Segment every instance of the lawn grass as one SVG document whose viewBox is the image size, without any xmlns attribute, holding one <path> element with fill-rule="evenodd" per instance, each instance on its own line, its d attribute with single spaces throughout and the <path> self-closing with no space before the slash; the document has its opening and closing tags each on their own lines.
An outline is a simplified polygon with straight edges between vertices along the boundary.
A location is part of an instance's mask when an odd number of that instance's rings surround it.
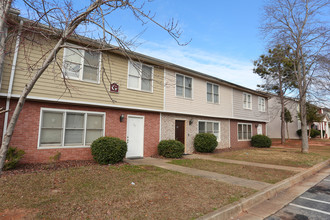
<svg viewBox="0 0 330 220">
<path fill-rule="evenodd" d="M 214 155 L 215 157 L 252 162 L 255 162 L 269 164 L 289 166 L 296 167 L 301 167 L 305 168 L 310 167 L 325 160 L 330 158 L 330 147 L 322 146 L 310 146 L 310 153 L 306 154 L 301 153 L 299 148 L 295 147 L 289 148 L 252 148 L 226 152 L 221 152 Z"/>
<path fill-rule="evenodd" d="M 189 219 L 196 218 L 255 192 L 254 190 L 242 187 L 230 185 L 220 182 L 214 181 L 199 177 L 195 177 L 150 166 L 134 166 L 130 165 L 108 166 L 91 165 L 75 168 L 70 168 L 56 171 L 22 174 L 10 176 L 4 176 L 0 178 L 0 216 L 13 210 L 28 218 L 37 219 Z"/>
<path fill-rule="evenodd" d="M 209 171 L 247 179 L 260 181 L 269 183 L 273 184 L 289 177 L 297 173 L 285 170 L 272 169 L 250 166 L 219 162 L 215 161 L 199 159 L 183 159 L 179 160 L 174 160 L 169 163 L 177 165 Z"/>
</svg>

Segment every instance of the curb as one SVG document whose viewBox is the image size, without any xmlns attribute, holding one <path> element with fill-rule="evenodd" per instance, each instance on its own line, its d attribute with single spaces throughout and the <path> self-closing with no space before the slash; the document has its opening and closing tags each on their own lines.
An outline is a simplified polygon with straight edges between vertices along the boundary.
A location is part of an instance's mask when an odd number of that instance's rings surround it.
<svg viewBox="0 0 330 220">
<path fill-rule="evenodd" d="M 330 159 L 315 165 L 307 170 L 299 173 L 274 185 L 268 187 L 263 190 L 256 193 L 247 198 L 242 199 L 236 202 L 225 206 L 213 212 L 207 214 L 197 219 L 200 220 L 216 220 L 231 219 L 231 217 L 235 216 L 247 209 L 251 208 L 251 207 L 261 203 L 266 200 L 274 196 L 281 191 L 287 189 L 309 177 L 318 172 L 325 167 L 330 164 Z"/>
</svg>

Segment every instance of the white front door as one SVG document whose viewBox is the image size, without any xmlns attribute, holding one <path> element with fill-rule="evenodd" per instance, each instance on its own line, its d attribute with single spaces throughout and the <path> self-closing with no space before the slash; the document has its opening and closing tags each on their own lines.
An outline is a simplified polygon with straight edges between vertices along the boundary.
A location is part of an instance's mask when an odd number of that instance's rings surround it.
<svg viewBox="0 0 330 220">
<path fill-rule="evenodd" d="M 126 158 L 134 158 L 143 157 L 144 133 L 144 116 L 140 116 L 128 115 L 127 118 L 127 145 L 128 149 L 126 154 Z"/>
<path fill-rule="evenodd" d="M 262 124 L 258 124 L 257 130 L 257 134 L 260 135 L 262 135 L 263 131 L 262 133 Z"/>
</svg>

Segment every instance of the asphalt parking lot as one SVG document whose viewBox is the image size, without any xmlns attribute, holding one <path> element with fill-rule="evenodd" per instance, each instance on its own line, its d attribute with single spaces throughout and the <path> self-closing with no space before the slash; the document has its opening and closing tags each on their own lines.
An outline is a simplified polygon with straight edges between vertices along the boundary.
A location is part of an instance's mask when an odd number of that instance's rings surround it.
<svg viewBox="0 0 330 220">
<path fill-rule="evenodd" d="M 287 205 L 273 215 L 266 218 L 266 220 L 326 220 L 330 220 L 330 174 L 316 185 L 308 190 L 304 193 L 292 201 Z"/>
</svg>

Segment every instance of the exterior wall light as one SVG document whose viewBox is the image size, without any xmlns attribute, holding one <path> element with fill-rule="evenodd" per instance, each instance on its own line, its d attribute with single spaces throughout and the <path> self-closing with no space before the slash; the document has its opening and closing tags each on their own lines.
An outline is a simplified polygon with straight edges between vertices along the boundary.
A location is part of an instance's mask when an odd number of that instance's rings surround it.
<svg viewBox="0 0 330 220">
<path fill-rule="evenodd" d="M 120 122 L 123 122 L 124 118 L 124 114 L 121 114 L 120 117 Z"/>
<path fill-rule="evenodd" d="M 193 119 L 190 119 L 189 121 L 189 125 L 192 125 L 193 123 Z"/>
</svg>

